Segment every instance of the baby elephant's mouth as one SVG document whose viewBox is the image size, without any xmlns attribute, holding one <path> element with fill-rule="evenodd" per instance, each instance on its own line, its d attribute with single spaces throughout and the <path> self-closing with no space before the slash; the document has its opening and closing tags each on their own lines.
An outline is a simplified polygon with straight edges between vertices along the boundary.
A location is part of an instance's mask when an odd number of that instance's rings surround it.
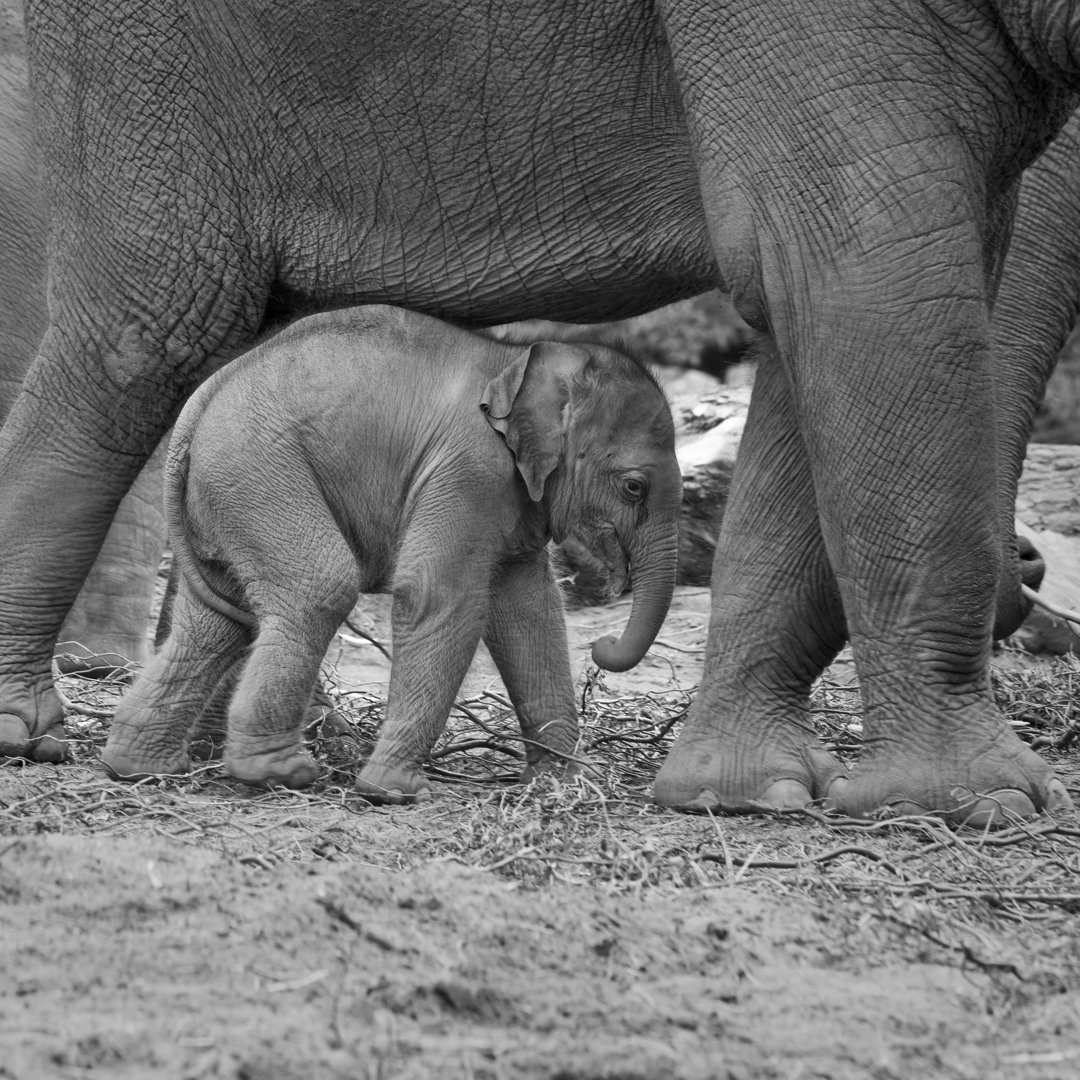
<svg viewBox="0 0 1080 1080">
<path fill-rule="evenodd" d="M 562 558 L 572 571 L 568 578 L 578 586 L 587 585 L 589 592 L 598 597 L 600 603 L 608 603 L 619 597 L 626 590 L 630 577 L 629 561 L 621 548 L 613 531 L 605 531 L 597 534 L 592 545 L 587 544 L 576 535 L 569 535 L 561 546 Z"/>
</svg>

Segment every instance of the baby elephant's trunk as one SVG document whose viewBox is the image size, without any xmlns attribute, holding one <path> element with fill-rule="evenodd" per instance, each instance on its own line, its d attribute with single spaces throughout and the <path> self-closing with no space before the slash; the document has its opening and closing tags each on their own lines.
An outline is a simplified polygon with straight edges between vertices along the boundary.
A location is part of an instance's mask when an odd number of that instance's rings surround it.
<svg viewBox="0 0 1080 1080">
<path fill-rule="evenodd" d="M 599 667 L 614 672 L 626 671 L 639 663 L 654 641 L 664 621 L 672 598 L 678 563 L 678 536 L 677 523 L 666 522 L 652 530 L 644 528 L 639 532 L 634 550 L 630 553 L 633 599 L 630 617 L 621 637 L 608 636 L 597 640 L 592 647 L 593 662 Z"/>
</svg>

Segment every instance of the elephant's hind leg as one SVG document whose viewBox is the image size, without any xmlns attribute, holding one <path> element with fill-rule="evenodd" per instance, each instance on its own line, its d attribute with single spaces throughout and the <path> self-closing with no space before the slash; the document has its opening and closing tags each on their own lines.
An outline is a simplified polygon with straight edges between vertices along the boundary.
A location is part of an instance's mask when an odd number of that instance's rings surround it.
<svg viewBox="0 0 1080 1080">
<path fill-rule="evenodd" d="M 240 655 L 217 683 L 201 711 L 191 731 L 189 749 L 192 758 L 201 761 L 219 760 L 223 757 L 227 739 L 227 715 L 247 656 Z"/>
<path fill-rule="evenodd" d="M 50 275 L 49 328 L 0 434 L 0 753 L 57 761 L 65 756 L 61 705 L 52 685 L 51 659 L 61 626 L 88 573 L 122 497 L 176 415 L 192 386 L 248 345 L 262 323 L 274 270 L 273 246 L 248 244 L 241 191 L 221 191 L 222 147 L 198 146 L 198 139 L 175 140 L 170 152 L 150 154 L 137 169 L 124 165 L 140 157 L 149 131 L 160 131 L 167 111 L 186 109 L 175 95 L 139 97 L 148 85 L 126 87 L 141 104 L 120 123 L 88 140 L 89 158 L 58 146 L 51 158 L 55 216 L 71 226 L 61 230 Z M 50 101 L 58 115 L 78 107 L 66 97 L 59 80 Z M 172 198 L 180 175 L 187 198 Z M 133 183 L 152 198 L 134 197 Z"/>
<path fill-rule="evenodd" d="M 751 810 L 763 806 L 796 807 L 837 792 L 846 781 L 844 767 L 819 745 L 810 724 L 809 696 L 812 683 L 844 643 L 845 631 L 839 597 L 821 536 L 807 456 L 796 427 L 788 383 L 778 363 L 770 360 L 761 365 L 714 565 L 712 589 L 713 605 L 702 685 L 678 739 L 656 778 L 653 797 L 662 805 L 691 809 Z M 767 477 L 767 490 L 758 482 Z"/>
<path fill-rule="evenodd" d="M 325 510 L 325 524 L 307 523 L 301 535 L 318 535 L 319 550 L 300 550 L 299 532 L 279 567 L 264 567 L 266 577 L 250 587 L 250 596 L 259 615 L 259 626 L 251 653 L 244 665 L 229 709 L 224 764 L 230 775 L 252 786 L 306 787 L 316 779 L 319 769 L 304 744 L 305 717 L 321 664 L 337 630 L 354 606 L 360 591 L 359 569 L 352 553 Z M 303 574 L 296 575 L 295 567 L 304 567 Z"/>
<path fill-rule="evenodd" d="M 148 634 L 161 555 L 166 545 L 166 530 L 162 500 L 162 472 L 167 440 L 163 440 L 123 499 L 96 560 L 60 632 L 55 660 L 61 673 L 104 678 L 118 669 L 126 671 L 144 666 L 151 653 Z"/>
<path fill-rule="evenodd" d="M 250 631 L 220 613 L 209 610 L 181 584 L 176 600 L 172 632 L 133 686 L 120 700 L 102 757 L 106 769 L 117 778 L 131 779 L 149 775 L 185 773 L 190 769 L 189 741 L 191 730 L 220 682 L 237 662 L 250 638 Z"/>
</svg>

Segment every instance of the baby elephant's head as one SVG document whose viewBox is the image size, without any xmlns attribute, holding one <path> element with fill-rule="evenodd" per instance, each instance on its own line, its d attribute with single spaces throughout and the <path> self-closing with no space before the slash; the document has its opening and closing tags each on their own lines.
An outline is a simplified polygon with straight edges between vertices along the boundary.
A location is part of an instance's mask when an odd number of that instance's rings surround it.
<svg viewBox="0 0 1080 1080">
<path fill-rule="evenodd" d="M 631 616 L 621 638 L 606 637 L 593 644 L 593 660 L 601 667 L 618 672 L 638 664 L 655 639 L 670 604 L 677 569 L 681 476 L 675 454 L 673 420 L 663 393 L 645 367 L 626 353 L 601 345 L 540 342 L 489 383 L 482 403 L 490 423 L 504 435 L 531 498 L 548 509 L 553 537 L 558 543 L 573 537 L 618 584 L 631 577 L 633 596 Z"/>
</svg>

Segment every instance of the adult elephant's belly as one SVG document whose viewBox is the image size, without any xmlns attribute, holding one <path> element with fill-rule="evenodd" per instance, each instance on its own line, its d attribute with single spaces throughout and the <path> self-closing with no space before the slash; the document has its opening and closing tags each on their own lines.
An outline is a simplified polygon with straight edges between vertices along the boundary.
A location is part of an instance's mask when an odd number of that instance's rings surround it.
<svg viewBox="0 0 1080 1080">
<path fill-rule="evenodd" d="M 348 97 L 329 107 L 319 85 L 290 103 L 305 119 L 301 146 L 273 147 L 261 158 L 268 175 L 251 189 L 269 198 L 279 293 L 300 298 L 308 309 L 334 303 L 388 302 L 460 321 L 493 323 L 535 316 L 572 321 L 593 321 L 631 315 L 721 284 L 702 209 L 700 182 L 669 59 L 644 5 L 628 4 L 624 18 L 598 40 L 593 26 L 567 27 L 566 20 L 590 19 L 576 8 L 532 30 L 518 57 L 501 37 L 499 50 L 479 50 L 453 19 L 445 31 L 453 39 L 417 76 L 411 55 L 395 65 L 352 63 Z"/>
<path fill-rule="evenodd" d="M 696 178 L 676 154 L 662 155 L 654 143 L 652 164 L 645 163 L 645 147 L 637 162 L 644 167 L 621 175 L 599 165 L 586 173 L 537 176 L 523 193 L 501 173 L 442 178 L 423 195 L 396 183 L 394 198 L 409 204 L 371 221 L 341 217 L 324 205 L 307 207 L 290 218 L 276 292 L 296 297 L 298 310 L 342 303 L 390 303 L 455 321 L 490 324 L 532 317 L 584 322 L 628 317 L 722 285 L 706 227 Z"/>
</svg>

